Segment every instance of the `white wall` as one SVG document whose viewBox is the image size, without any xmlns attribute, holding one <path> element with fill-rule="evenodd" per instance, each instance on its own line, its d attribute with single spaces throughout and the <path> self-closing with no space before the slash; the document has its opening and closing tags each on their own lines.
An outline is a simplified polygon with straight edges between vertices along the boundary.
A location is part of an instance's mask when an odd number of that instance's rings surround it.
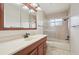
<svg viewBox="0 0 79 59">
<path fill-rule="evenodd" d="M 0 42 L 4 41 L 11 40 L 23 37 L 23 36 L 26 32 L 30 32 L 31 35 L 42 34 L 43 34 L 42 30 L 43 28 L 38 25 L 43 25 L 43 17 L 44 15 L 42 11 L 39 12 L 38 10 L 37 15 L 37 29 L 35 30 L 3 30 L 5 31 L 1 30 L 0 33 Z"/>
<path fill-rule="evenodd" d="M 70 33 L 69 31 L 70 35 L 70 40 L 71 50 L 71 54 L 79 54 L 79 28 L 75 27 L 76 28 L 72 27 L 72 23 L 78 25 L 79 23 L 79 4 L 75 3 L 77 4 L 71 4 L 70 10 L 68 11 L 70 11 L 69 14 L 70 17 L 69 22 L 69 29 Z M 75 18 L 74 19 L 74 17 L 75 17 Z M 75 22 L 74 23 L 74 21 L 75 21 Z"/>
<path fill-rule="evenodd" d="M 52 14 L 48 14 L 47 17 L 50 18 L 66 18 L 68 14 L 68 11 L 65 11 L 61 12 Z"/>
</svg>

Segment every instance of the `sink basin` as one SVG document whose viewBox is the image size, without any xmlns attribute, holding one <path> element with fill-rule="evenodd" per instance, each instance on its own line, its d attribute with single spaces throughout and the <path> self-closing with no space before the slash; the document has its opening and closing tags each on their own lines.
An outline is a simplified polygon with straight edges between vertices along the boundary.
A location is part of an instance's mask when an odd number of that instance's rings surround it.
<svg viewBox="0 0 79 59">
<path fill-rule="evenodd" d="M 23 38 L 27 41 L 29 41 L 35 38 L 34 36 L 30 36 L 26 38 Z"/>
<path fill-rule="evenodd" d="M 33 35 L 35 36 L 30 36 L 26 38 L 23 38 L 27 41 L 29 41 L 39 38 L 39 36 L 37 35 Z"/>
<path fill-rule="evenodd" d="M 27 41 L 33 40 L 30 38 L 23 38 Z"/>
</svg>

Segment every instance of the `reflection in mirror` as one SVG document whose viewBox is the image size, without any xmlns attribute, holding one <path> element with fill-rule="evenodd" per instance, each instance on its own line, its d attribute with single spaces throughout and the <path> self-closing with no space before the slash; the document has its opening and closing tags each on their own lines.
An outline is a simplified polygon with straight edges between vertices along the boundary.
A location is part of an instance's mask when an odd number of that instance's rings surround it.
<svg viewBox="0 0 79 59">
<path fill-rule="evenodd" d="M 29 14 L 30 18 L 30 28 L 36 28 L 36 12 L 32 10 L 30 10 L 30 16 Z"/>
<path fill-rule="evenodd" d="M 20 28 L 20 5 L 13 3 L 5 3 L 4 6 L 4 28 Z"/>
<path fill-rule="evenodd" d="M 29 28 L 29 8 L 27 6 L 23 5 L 21 7 L 21 28 Z"/>
</svg>

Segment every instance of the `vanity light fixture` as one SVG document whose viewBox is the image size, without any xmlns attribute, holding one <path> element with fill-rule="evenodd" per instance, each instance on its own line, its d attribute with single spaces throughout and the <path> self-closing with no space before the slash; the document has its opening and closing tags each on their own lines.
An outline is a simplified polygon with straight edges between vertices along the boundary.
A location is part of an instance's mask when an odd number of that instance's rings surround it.
<svg viewBox="0 0 79 59">
<path fill-rule="evenodd" d="M 34 10 L 30 9 L 30 12 L 32 13 L 36 12 Z"/>
<path fill-rule="evenodd" d="M 23 9 L 30 9 L 26 6 L 23 6 Z"/>
<path fill-rule="evenodd" d="M 39 7 L 38 6 L 38 4 L 34 3 L 31 5 L 35 8 Z"/>
<path fill-rule="evenodd" d="M 41 11 L 42 10 L 39 5 L 40 4 L 34 3 L 22 3 L 26 6 L 23 6 L 24 9 L 30 9 L 30 12 L 34 13 L 38 11 L 38 10 Z"/>
<path fill-rule="evenodd" d="M 29 5 L 30 5 L 34 8 L 36 9 L 34 10 L 42 10 L 39 5 L 40 4 L 34 3 L 29 3 Z"/>
<path fill-rule="evenodd" d="M 37 7 L 36 10 L 43 10 L 39 7 Z"/>
<path fill-rule="evenodd" d="M 39 5 L 40 4 L 33 3 L 33 7 L 37 10 L 42 10 Z"/>
</svg>

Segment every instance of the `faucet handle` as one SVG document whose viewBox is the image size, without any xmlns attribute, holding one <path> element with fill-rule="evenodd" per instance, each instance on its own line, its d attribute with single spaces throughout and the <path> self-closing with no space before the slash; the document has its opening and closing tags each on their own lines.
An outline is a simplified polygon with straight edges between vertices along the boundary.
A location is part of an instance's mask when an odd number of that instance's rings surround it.
<svg viewBox="0 0 79 59">
<path fill-rule="evenodd" d="M 30 35 L 30 33 L 27 34 Z"/>
<path fill-rule="evenodd" d="M 26 33 L 26 35 L 30 35 L 30 33 Z"/>
<path fill-rule="evenodd" d="M 25 32 L 27 33 L 24 35 L 24 38 L 28 38 L 30 34 L 30 33 Z"/>
</svg>

